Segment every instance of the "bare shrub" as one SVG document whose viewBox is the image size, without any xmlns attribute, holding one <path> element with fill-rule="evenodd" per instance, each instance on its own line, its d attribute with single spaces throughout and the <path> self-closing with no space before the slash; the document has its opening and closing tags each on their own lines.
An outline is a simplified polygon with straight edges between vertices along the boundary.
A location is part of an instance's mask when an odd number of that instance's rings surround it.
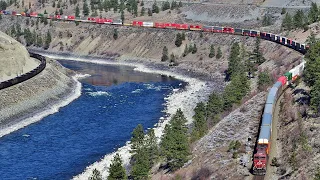
<svg viewBox="0 0 320 180">
<path fill-rule="evenodd" d="M 206 167 L 203 167 L 200 169 L 193 175 L 192 180 L 204 180 L 209 179 L 210 175 L 212 174 L 210 170 Z"/>
</svg>

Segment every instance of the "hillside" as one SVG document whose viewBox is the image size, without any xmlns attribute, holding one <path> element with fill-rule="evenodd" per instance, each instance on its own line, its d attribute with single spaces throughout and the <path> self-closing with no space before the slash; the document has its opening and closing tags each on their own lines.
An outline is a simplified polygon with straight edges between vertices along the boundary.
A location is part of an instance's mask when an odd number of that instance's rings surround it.
<svg viewBox="0 0 320 180">
<path fill-rule="evenodd" d="M 23 46 L 18 42 L 14 39 L 2 32 L 0 32 L 0 55 L 1 53 L 0 60 L 0 83 L 1 81 L 5 81 L 7 80 L 26 73 L 37 67 L 40 63 L 40 62 L 35 59 L 31 58 L 30 58 L 29 54 L 24 46 Z"/>
</svg>

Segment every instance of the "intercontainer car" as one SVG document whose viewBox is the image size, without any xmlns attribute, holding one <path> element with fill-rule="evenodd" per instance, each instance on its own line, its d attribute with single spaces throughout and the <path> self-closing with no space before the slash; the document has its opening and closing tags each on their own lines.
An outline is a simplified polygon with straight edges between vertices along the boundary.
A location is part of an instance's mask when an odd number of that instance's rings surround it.
<svg viewBox="0 0 320 180">
<path fill-rule="evenodd" d="M 111 19 L 110 19 L 105 18 L 104 21 L 105 24 L 110 24 L 114 21 Z M 132 24 L 131 23 L 131 25 L 132 25 Z"/>
<path fill-rule="evenodd" d="M 115 20 L 110 24 L 115 25 L 122 25 L 122 20 L 118 19 L 119 20 Z"/>
<path fill-rule="evenodd" d="M 250 36 L 251 32 L 250 34 L 250 30 L 245 29 L 244 31 L 243 29 L 243 35 L 246 36 Z"/>
<path fill-rule="evenodd" d="M 141 21 L 133 21 L 133 26 L 139 26 L 139 27 L 143 26 L 143 22 Z"/>
<path fill-rule="evenodd" d="M 36 12 L 31 12 L 30 15 L 30 17 L 38 17 L 38 13 Z"/>
<path fill-rule="evenodd" d="M 165 23 L 165 28 L 167 28 L 171 29 L 176 28 L 176 24 L 174 23 Z"/>
<path fill-rule="evenodd" d="M 270 40 L 274 42 L 275 42 L 276 38 L 275 36 L 277 36 L 275 34 L 271 34 L 271 36 Z"/>
<path fill-rule="evenodd" d="M 73 16 L 69 15 L 68 17 L 67 15 L 67 20 L 72 21 L 76 20 L 75 19 L 75 16 Z"/>
<path fill-rule="evenodd" d="M 176 24 L 176 29 L 184 30 L 188 30 L 189 29 L 189 25 L 187 24 Z"/>
<path fill-rule="evenodd" d="M 230 27 L 223 27 L 223 33 L 227 33 L 232 34 L 234 33 L 234 28 Z"/>
<path fill-rule="evenodd" d="M 234 30 L 234 34 L 241 35 L 243 35 L 243 29 L 235 28 Z"/>
<path fill-rule="evenodd" d="M 220 33 L 224 32 L 223 31 L 223 27 L 215 26 L 214 25 L 214 29 L 213 32 Z"/>
<path fill-rule="evenodd" d="M 166 27 L 165 24 L 166 23 L 156 22 L 154 24 L 155 29 L 156 28 L 165 28 Z"/>
<path fill-rule="evenodd" d="M 255 30 L 250 30 L 250 35 L 248 36 L 255 37 L 260 37 L 260 32 Z"/>
<path fill-rule="evenodd" d="M 190 26 L 190 30 L 197 31 L 198 31 L 202 30 L 202 26 L 200 25 L 190 25 L 189 28 Z"/>
<path fill-rule="evenodd" d="M 203 28 L 202 28 L 204 32 L 214 32 L 214 26 L 203 26 Z"/>
<path fill-rule="evenodd" d="M 154 27 L 154 23 L 152 22 L 142 22 L 142 26 L 145 27 Z"/>
</svg>

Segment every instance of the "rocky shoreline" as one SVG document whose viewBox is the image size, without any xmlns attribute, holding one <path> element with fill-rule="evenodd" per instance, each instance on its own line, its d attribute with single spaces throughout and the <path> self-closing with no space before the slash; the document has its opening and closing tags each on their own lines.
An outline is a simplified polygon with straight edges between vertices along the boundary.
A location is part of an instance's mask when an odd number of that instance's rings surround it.
<svg viewBox="0 0 320 180">
<path fill-rule="evenodd" d="M 5 135 L 39 120 L 44 116 L 43 112 L 47 111 L 47 115 L 54 113 L 58 107 L 55 107 L 59 104 L 72 96 L 74 100 L 75 94 L 81 94 L 74 92 L 78 89 L 82 89 L 76 86 L 82 85 L 75 78 L 71 77 L 76 75 L 74 72 L 61 66 L 56 60 L 48 59 L 47 57 L 47 67 L 39 74 L 33 78 L 8 88 L 1 90 L 0 103 L 0 137 Z M 50 107 L 52 112 L 50 113 Z"/>
</svg>

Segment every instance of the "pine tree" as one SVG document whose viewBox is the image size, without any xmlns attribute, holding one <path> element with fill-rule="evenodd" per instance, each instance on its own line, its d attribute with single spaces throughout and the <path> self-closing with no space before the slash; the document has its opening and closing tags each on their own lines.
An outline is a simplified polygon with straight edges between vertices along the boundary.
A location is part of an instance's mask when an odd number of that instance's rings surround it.
<svg viewBox="0 0 320 180">
<path fill-rule="evenodd" d="M 187 135 L 186 119 L 181 109 L 178 109 L 174 116 L 172 118 L 170 122 L 170 123 L 165 126 L 164 134 L 160 145 L 162 154 L 166 158 L 168 165 L 169 170 L 174 171 L 179 168 L 183 166 L 188 160 L 188 157 L 190 153 L 189 150 L 188 140 Z"/>
<path fill-rule="evenodd" d="M 170 62 L 173 63 L 175 62 L 175 55 L 172 53 L 171 52 L 170 58 Z"/>
<path fill-rule="evenodd" d="M 180 1 L 179 0 L 179 5 L 177 6 L 182 7 L 183 5 L 181 1 Z"/>
<path fill-rule="evenodd" d="M 80 11 L 78 3 L 75 10 L 75 15 L 76 17 L 80 17 Z"/>
<path fill-rule="evenodd" d="M 305 56 L 306 62 L 306 64 L 304 72 L 304 80 L 307 84 L 307 85 L 311 87 L 315 84 L 316 80 L 320 77 L 319 68 L 320 70 L 320 42 L 318 41 L 316 41 L 310 48 Z"/>
<path fill-rule="evenodd" d="M 150 167 L 150 163 L 147 150 L 146 147 L 142 147 L 144 148 L 140 148 L 137 155 L 136 154 L 135 159 L 132 165 L 131 171 L 131 175 L 133 179 L 138 179 L 145 180 L 149 179 L 151 166 Z"/>
<path fill-rule="evenodd" d="M 310 22 L 313 23 L 318 21 L 319 17 L 318 7 L 316 3 L 312 2 L 311 1 L 311 6 L 308 16 Z"/>
<path fill-rule="evenodd" d="M 45 44 L 44 48 L 47 49 L 49 48 L 51 41 L 51 32 L 50 34 L 49 29 L 46 36 Z"/>
<path fill-rule="evenodd" d="M 201 103 L 198 103 L 195 109 L 194 108 L 195 114 L 193 117 L 194 121 L 194 126 L 192 130 L 192 141 L 198 140 L 206 134 L 208 129 L 206 121 L 206 116 L 207 118 L 206 111 L 206 107 L 204 103 L 203 102 L 199 102 Z"/>
<path fill-rule="evenodd" d="M 217 51 L 216 58 L 219 59 L 222 57 L 222 52 L 220 46 L 219 46 Z"/>
<path fill-rule="evenodd" d="M 144 16 L 145 12 L 145 8 L 143 7 L 142 6 L 140 16 Z"/>
<path fill-rule="evenodd" d="M 215 51 L 213 43 L 210 47 L 210 50 L 209 57 L 212 58 L 215 56 Z"/>
<path fill-rule="evenodd" d="M 286 9 L 284 8 L 282 8 L 281 15 L 286 14 Z"/>
<path fill-rule="evenodd" d="M 52 7 L 55 8 L 56 4 L 55 5 L 55 1 L 53 1 Z"/>
<path fill-rule="evenodd" d="M 144 139 L 146 147 L 146 149 L 149 159 L 149 165 L 151 168 L 158 159 L 159 157 L 159 148 L 157 142 L 157 137 L 155 135 L 154 129 L 150 129 Z"/>
<path fill-rule="evenodd" d="M 159 13 L 159 6 L 158 8 L 157 4 L 155 0 L 152 6 L 152 13 Z"/>
<path fill-rule="evenodd" d="M 195 43 L 192 50 L 192 54 L 195 54 L 197 52 L 197 48 Z"/>
<path fill-rule="evenodd" d="M 294 16 L 293 19 L 293 23 L 295 28 L 303 28 L 304 22 L 304 15 L 302 11 L 303 10 L 298 10 Z"/>
<path fill-rule="evenodd" d="M 11 28 L 11 34 L 10 32 L 11 36 L 11 37 L 15 37 L 16 35 L 16 31 L 14 25 L 12 25 Z"/>
<path fill-rule="evenodd" d="M 124 13 L 124 10 L 122 10 L 121 13 L 121 18 L 123 24 L 125 19 Z"/>
<path fill-rule="evenodd" d="M 264 26 L 268 26 L 272 24 L 271 22 L 271 18 L 270 15 L 266 14 L 265 14 L 262 21 L 262 25 Z"/>
<path fill-rule="evenodd" d="M 208 117 L 213 118 L 217 115 L 222 112 L 223 102 L 221 97 L 219 97 L 221 96 L 215 93 L 212 93 L 209 97 L 209 98 L 206 109 L 207 109 L 207 111 Z"/>
<path fill-rule="evenodd" d="M 64 9 L 60 8 L 59 13 L 61 15 L 63 15 L 63 10 Z"/>
<path fill-rule="evenodd" d="M 311 89 L 310 93 L 311 99 L 311 103 L 310 103 L 312 108 L 316 111 L 315 112 L 319 113 L 320 111 L 320 77 L 318 76 L 314 84 Z"/>
<path fill-rule="evenodd" d="M 253 57 L 255 62 L 259 65 L 260 65 L 264 62 L 265 62 L 266 59 L 264 58 L 260 50 L 260 38 L 256 38 L 255 49 L 254 47 L 253 53 Z"/>
<path fill-rule="evenodd" d="M 240 59 L 239 57 L 240 53 L 240 48 L 238 43 L 236 42 L 237 43 L 233 43 L 231 49 L 229 57 L 228 69 L 227 70 L 226 79 L 228 79 L 229 80 L 232 75 L 233 74 L 234 74 L 238 71 L 239 67 Z"/>
<path fill-rule="evenodd" d="M 162 5 L 162 11 L 164 11 L 170 9 L 170 5 L 169 1 L 165 1 L 167 2 L 163 2 Z"/>
<path fill-rule="evenodd" d="M 152 16 L 152 12 L 150 8 L 148 8 L 148 16 Z"/>
<path fill-rule="evenodd" d="M 143 127 L 141 124 L 137 124 L 139 125 L 133 130 L 131 140 L 131 145 L 132 153 L 136 153 L 139 148 L 143 145 L 143 140 L 144 136 Z"/>
<path fill-rule="evenodd" d="M 180 33 L 177 33 L 176 37 L 175 44 L 177 47 L 180 47 L 182 43 L 182 38 Z"/>
<path fill-rule="evenodd" d="M 117 29 L 114 29 L 113 36 L 113 37 L 115 41 L 118 37 L 118 33 Z"/>
<path fill-rule="evenodd" d="M 118 179 L 124 180 L 128 179 L 126 173 L 125 168 L 123 166 L 122 159 L 121 161 L 121 156 L 117 153 L 114 157 L 114 158 L 111 162 L 111 164 L 109 169 L 109 173 L 108 180 L 120 180 Z"/>
<path fill-rule="evenodd" d="M 186 40 L 185 33 L 183 32 L 182 31 L 181 36 L 182 41 Z"/>
<path fill-rule="evenodd" d="M 140 6 L 144 6 L 144 4 L 143 0 L 142 0 L 140 4 Z"/>
<path fill-rule="evenodd" d="M 42 47 L 43 43 L 41 34 L 37 36 L 37 45 L 38 47 Z"/>
<path fill-rule="evenodd" d="M 164 46 L 162 54 L 161 61 L 163 61 L 163 62 L 168 60 L 169 59 L 168 54 L 168 48 L 165 46 Z"/>
<path fill-rule="evenodd" d="M 88 16 L 89 15 L 89 11 L 90 11 L 86 0 L 83 4 L 83 15 Z"/>
<path fill-rule="evenodd" d="M 283 18 L 282 27 L 287 30 L 291 30 L 293 26 L 292 18 L 288 12 L 287 12 L 284 19 Z"/>
<path fill-rule="evenodd" d="M 88 180 L 102 180 L 102 177 L 100 171 L 99 171 L 96 169 L 94 169 L 92 173 L 92 176 L 88 178 L 90 179 Z"/>
<path fill-rule="evenodd" d="M 259 90 L 263 90 L 265 88 L 271 83 L 271 79 L 268 73 L 266 72 L 262 72 L 258 74 L 258 88 Z"/>
</svg>

